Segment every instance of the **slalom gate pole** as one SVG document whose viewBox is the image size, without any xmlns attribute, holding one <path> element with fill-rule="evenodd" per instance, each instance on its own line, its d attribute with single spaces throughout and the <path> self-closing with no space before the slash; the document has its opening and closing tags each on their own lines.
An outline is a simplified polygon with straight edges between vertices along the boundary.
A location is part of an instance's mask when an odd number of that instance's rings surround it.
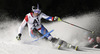
<svg viewBox="0 0 100 54">
<path fill-rule="evenodd" d="M 79 28 L 87 31 L 92 33 L 93 35 L 94 33 L 94 31 L 89 30 L 79 26 L 68 22 L 64 21 L 59 18 L 58 17 L 58 21 L 62 21 L 63 22 L 71 25 Z"/>
</svg>

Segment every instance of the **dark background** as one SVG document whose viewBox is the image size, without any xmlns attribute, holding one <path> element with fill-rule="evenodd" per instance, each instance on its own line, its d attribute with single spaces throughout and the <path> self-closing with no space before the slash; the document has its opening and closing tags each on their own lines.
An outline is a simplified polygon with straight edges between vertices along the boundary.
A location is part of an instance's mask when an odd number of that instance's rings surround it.
<svg viewBox="0 0 100 54">
<path fill-rule="evenodd" d="M 54 15 L 61 17 L 63 17 L 72 15 L 74 15 L 72 16 L 77 15 L 93 11 L 98 11 L 100 7 L 100 0 L 0 0 L 0 13 L 8 12 L 10 17 L 11 16 L 18 18 L 16 17 L 20 17 L 21 21 L 23 19 L 25 15 L 31 11 L 31 8 L 33 5 L 36 6 L 38 2 L 39 6 L 40 4 L 40 9 L 43 10 L 41 11 L 48 15 L 52 16 L 56 16 Z"/>
</svg>

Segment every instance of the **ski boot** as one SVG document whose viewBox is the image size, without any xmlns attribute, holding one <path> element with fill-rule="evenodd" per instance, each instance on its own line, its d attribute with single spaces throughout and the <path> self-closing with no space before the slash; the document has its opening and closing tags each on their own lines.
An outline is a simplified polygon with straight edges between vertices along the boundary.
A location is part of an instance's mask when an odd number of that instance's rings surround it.
<svg viewBox="0 0 100 54">
<path fill-rule="evenodd" d="M 59 50 L 61 48 L 68 48 L 71 49 L 69 48 L 74 49 L 77 51 L 78 50 L 78 46 L 74 46 L 62 40 L 60 40 L 59 47 L 58 46 Z"/>
<path fill-rule="evenodd" d="M 54 47 L 58 48 L 60 50 L 65 50 L 69 48 L 75 49 L 77 51 L 78 50 L 78 46 L 73 46 L 65 41 L 58 38 L 59 39 L 55 38 L 52 38 L 51 41 L 52 42 Z"/>
<path fill-rule="evenodd" d="M 78 47 L 79 46 L 70 46 L 77 51 L 79 50 Z"/>
</svg>

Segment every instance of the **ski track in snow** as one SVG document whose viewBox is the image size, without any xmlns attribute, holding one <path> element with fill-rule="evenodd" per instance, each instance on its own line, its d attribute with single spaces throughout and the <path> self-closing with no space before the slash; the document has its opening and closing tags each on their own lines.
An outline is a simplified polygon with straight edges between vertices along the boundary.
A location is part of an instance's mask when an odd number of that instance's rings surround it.
<svg viewBox="0 0 100 54">
<path fill-rule="evenodd" d="M 27 27 L 25 27 L 23 34 L 22 39 L 21 41 L 17 41 L 15 38 L 17 34 L 17 30 L 20 25 L 21 22 L 17 21 L 19 20 L 13 20 L 15 21 L 11 21 L 1 22 L 0 25 L 0 54 L 100 54 L 100 49 L 96 49 L 83 47 L 88 43 L 87 38 L 87 36 L 92 35 L 88 32 L 73 26 L 67 24 L 62 22 L 53 22 L 48 24 L 44 23 L 43 24 L 49 31 L 53 29 L 54 29 L 54 32 L 50 33 L 52 34 L 52 36 L 60 38 L 64 40 L 73 45 L 77 45 L 81 47 L 80 48 L 83 50 L 81 51 L 76 51 L 72 49 L 64 50 L 58 50 L 54 48 L 53 47 L 51 43 L 49 41 L 41 40 L 38 41 L 33 43 L 34 42 L 30 42 L 34 40 L 34 39 L 29 36 L 28 35 Z M 95 12 L 91 13 L 75 17 L 67 17 L 67 19 L 63 19 L 64 21 L 68 21 L 69 22 L 80 26 L 86 28 L 90 30 L 95 30 L 95 31 L 99 29 L 100 26 L 97 25 L 100 24 L 98 15 L 96 14 L 98 13 L 93 13 Z"/>
</svg>

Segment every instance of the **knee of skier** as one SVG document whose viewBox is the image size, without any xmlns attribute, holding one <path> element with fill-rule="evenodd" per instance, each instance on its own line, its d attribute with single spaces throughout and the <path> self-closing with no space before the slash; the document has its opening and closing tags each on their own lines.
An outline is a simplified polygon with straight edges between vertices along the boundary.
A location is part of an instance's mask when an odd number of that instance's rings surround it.
<svg viewBox="0 0 100 54">
<path fill-rule="evenodd" d="M 28 35 L 31 36 L 33 38 L 37 37 L 31 33 Z"/>
<path fill-rule="evenodd" d="M 36 38 L 36 35 L 33 31 L 32 29 L 29 34 L 29 36 L 33 37 L 31 38 Z"/>
</svg>

